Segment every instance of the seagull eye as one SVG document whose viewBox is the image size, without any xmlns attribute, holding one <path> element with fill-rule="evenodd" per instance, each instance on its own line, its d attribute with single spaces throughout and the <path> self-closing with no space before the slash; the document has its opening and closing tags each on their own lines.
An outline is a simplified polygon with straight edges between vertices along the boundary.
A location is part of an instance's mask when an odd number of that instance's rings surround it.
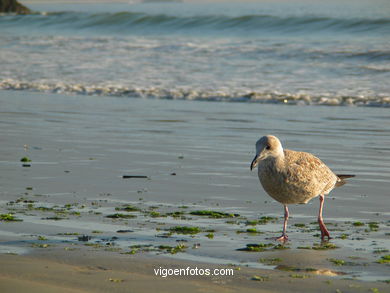
<svg viewBox="0 0 390 293">
<path fill-rule="evenodd" d="M 269 146 L 268 144 L 266 147 L 267 150 L 270 150 L 271 148 L 270 144 Z"/>
</svg>

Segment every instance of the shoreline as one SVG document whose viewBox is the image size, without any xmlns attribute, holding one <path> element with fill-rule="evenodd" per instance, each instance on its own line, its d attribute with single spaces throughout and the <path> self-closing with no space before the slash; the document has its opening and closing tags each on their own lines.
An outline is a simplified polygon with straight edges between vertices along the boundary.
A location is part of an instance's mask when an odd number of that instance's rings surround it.
<svg viewBox="0 0 390 293">
<path fill-rule="evenodd" d="M 126 292 L 130 290 L 138 292 L 150 292 L 158 289 L 159 292 L 180 292 L 185 288 L 186 292 L 236 292 L 244 290 L 248 292 L 301 292 L 303 286 L 306 292 L 334 292 L 338 290 L 342 292 L 370 292 L 376 288 L 377 292 L 385 292 L 389 285 L 382 282 L 365 282 L 317 275 L 312 273 L 307 273 L 271 270 L 264 270 L 241 267 L 224 266 L 212 264 L 174 260 L 159 256 L 136 255 L 126 256 L 115 255 L 105 252 L 82 249 L 78 251 L 67 252 L 46 250 L 35 255 L 27 256 L 0 254 L 0 260 L 2 264 L 0 271 L 0 290 L 5 293 L 18 291 L 23 292 L 27 290 L 32 293 L 39 292 L 64 292 Z M 170 276 L 165 278 L 155 275 L 154 270 L 161 267 L 170 269 L 201 268 L 234 268 L 234 276 Z"/>
<path fill-rule="evenodd" d="M 387 129 L 378 114 L 384 109 L 336 108 L 331 116 L 323 107 L 298 107 L 220 103 L 191 102 L 107 97 L 72 96 L 11 91 L 0 91 L 1 120 L 0 127 L 4 140 L 0 148 L 1 186 L 0 214 L 7 220 L 0 222 L 0 251 L 27 255 L 1 254 L 1 286 L 16 286 L 20 278 L 25 287 L 50 288 L 59 284 L 66 290 L 86 292 L 95 285 L 124 292 L 133 281 L 141 292 L 149 292 L 150 286 L 167 286 L 166 292 L 179 284 L 185 289 L 188 280 L 191 292 L 216 285 L 215 292 L 237 292 L 240 287 L 267 292 L 298 292 L 304 286 L 316 293 L 319 281 L 322 292 L 347 291 L 358 286 L 364 292 L 374 287 L 386 292 L 388 263 L 377 262 L 388 253 L 390 224 L 386 207 L 387 186 L 377 182 L 388 182 L 386 161 L 379 157 L 377 147 L 360 138 L 375 135 L 367 125 L 378 119 L 383 130 L 375 138 L 378 145 Z M 328 243 L 320 243 L 318 236 L 318 225 L 315 219 L 318 207 L 317 199 L 306 205 L 292 206 L 288 232 L 291 240 L 283 247 L 271 239 L 280 233 L 282 222 L 281 206 L 269 198 L 259 187 L 255 174 L 249 172 L 254 140 L 261 133 L 270 131 L 284 138 L 289 148 L 314 151 L 337 172 L 363 174 L 329 196 L 325 204 L 325 221 L 334 238 Z M 216 280 L 203 277 L 182 279 L 178 277 L 164 278 L 154 276 L 153 268 L 200 266 L 199 259 L 208 267 L 240 268 L 234 276 Z M 316 129 L 316 139 L 307 134 L 307 123 Z M 46 272 L 45 266 L 62 268 L 63 272 Z M 13 263 L 26 271 L 17 279 L 17 268 L 12 269 Z M 22 157 L 31 158 L 30 167 L 23 167 Z M 301 120 L 293 122 L 289 117 L 297 114 L 302 111 Z M 128 276 L 135 274 L 145 281 L 144 285 Z M 110 270 L 95 269 L 106 264 L 110 264 Z M 349 132 L 351 125 L 364 130 Z M 110 272 L 118 272 L 119 277 L 109 276 Z M 92 276 L 83 286 L 84 276 Z M 385 173 L 378 178 L 378 167 Z M 108 278 L 126 280 L 116 282 Z"/>
</svg>

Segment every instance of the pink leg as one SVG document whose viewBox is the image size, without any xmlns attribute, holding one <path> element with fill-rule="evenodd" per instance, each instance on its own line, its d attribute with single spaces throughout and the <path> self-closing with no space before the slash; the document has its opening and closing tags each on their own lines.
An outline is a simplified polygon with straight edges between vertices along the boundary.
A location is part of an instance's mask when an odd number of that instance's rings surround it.
<svg viewBox="0 0 390 293">
<path fill-rule="evenodd" d="M 276 239 L 276 240 L 284 242 L 288 240 L 288 237 L 286 233 L 287 226 L 287 222 L 289 217 L 289 213 L 287 205 L 284 205 L 284 219 L 283 232 L 281 236 L 277 238 Z"/>
<path fill-rule="evenodd" d="M 326 227 L 323 221 L 322 213 L 323 209 L 324 201 L 324 195 L 319 195 L 320 205 L 318 217 L 318 221 L 321 232 L 321 238 L 323 241 L 326 235 L 329 239 L 331 239 L 329 232 Z"/>
</svg>

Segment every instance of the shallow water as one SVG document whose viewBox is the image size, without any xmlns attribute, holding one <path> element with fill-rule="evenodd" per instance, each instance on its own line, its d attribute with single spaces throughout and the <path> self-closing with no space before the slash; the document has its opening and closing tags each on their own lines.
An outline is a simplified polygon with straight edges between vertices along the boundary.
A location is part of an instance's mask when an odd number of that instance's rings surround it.
<svg viewBox="0 0 390 293">
<path fill-rule="evenodd" d="M 262 267 L 258 257 L 285 257 L 287 253 L 311 255 L 308 259 L 311 267 L 329 268 L 328 258 L 363 257 L 355 264 L 337 268 L 354 277 L 367 280 L 386 279 L 386 265 L 374 263 L 382 256 L 376 250 L 390 248 L 388 201 L 390 163 L 387 159 L 389 152 L 390 117 L 384 108 L 295 106 L 187 101 L 176 101 L 106 97 L 73 96 L 6 91 L 0 91 L 0 129 L 2 136 L 0 159 L 1 214 L 12 212 L 24 222 L 1 222 L 0 234 L 7 251 L 13 246 L 19 250 L 38 243 L 48 243 L 54 245 L 83 245 L 75 236 L 58 235 L 58 233 L 74 233 L 93 235 L 91 243 L 112 248 L 128 251 L 130 245 L 143 244 L 176 246 L 180 241 L 189 247 L 186 252 L 177 254 L 179 258 L 208 260 L 212 262 L 245 264 Z M 268 197 L 260 187 L 256 172 L 250 172 L 249 166 L 254 154 L 254 143 L 262 134 L 277 134 L 286 148 L 312 152 L 318 156 L 337 173 L 357 174 L 347 185 L 332 192 L 325 202 L 325 220 L 334 238 L 331 242 L 341 247 L 333 251 L 299 250 L 299 246 L 310 247 L 319 241 L 316 220 L 318 201 L 314 199 L 309 204 L 289 207 L 292 217 L 289 223 L 290 250 L 250 253 L 236 250 L 250 243 L 275 243 L 271 238 L 280 234 L 282 222 L 282 206 Z M 173 226 L 198 226 L 204 230 L 215 230 L 213 239 L 207 239 L 205 231 L 193 236 L 174 234 L 167 238 L 163 235 Z M 104 217 L 125 204 L 131 204 L 139 208 L 135 219 L 115 220 Z M 214 219 L 190 215 L 192 210 L 213 210 L 241 214 L 240 218 Z M 236 233 L 253 227 L 245 225 L 247 220 L 255 220 L 262 216 L 278 217 L 275 221 L 254 227 L 264 234 Z M 182 210 L 184 218 L 164 217 L 151 217 L 151 209 L 163 214 Z M 31 168 L 23 168 L 19 161 L 25 155 L 32 159 Z M 146 175 L 150 179 L 123 179 L 122 175 Z M 378 230 L 370 230 L 369 222 L 378 223 Z M 120 234 L 115 231 L 129 229 L 134 232 Z M 39 235 L 47 237 L 46 241 L 37 240 Z M 198 242 L 201 246 L 197 249 L 190 248 Z M 351 225 L 359 220 L 364 226 Z M 46 212 L 38 207 L 53 208 Z M 64 219 L 50 220 L 54 215 Z M 306 224 L 304 229 L 293 224 Z"/>
<path fill-rule="evenodd" d="M 37 4 L 30 7 L 40 13 L 27 16 L 0 15 L 0 89 L 20 89 L 46 92 L 95 95 L 110 95 L 128 97 L 149 97 L 165 99 L 207 100 L 299 104 L 355 105 L 388 107 L 390 102 L 389 92 L 390 66 L 390 6 L 388 1 L 295 1 L 261 1 L 249 3 L 162 3 L 136 4 Z"/>
</svg>

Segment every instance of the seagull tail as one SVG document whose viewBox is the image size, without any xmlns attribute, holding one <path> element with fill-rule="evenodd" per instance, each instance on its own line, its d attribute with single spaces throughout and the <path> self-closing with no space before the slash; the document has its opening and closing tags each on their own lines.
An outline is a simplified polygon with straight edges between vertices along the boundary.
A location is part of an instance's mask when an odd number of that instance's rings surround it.
<svg viewBox="0 0 390 293">
<path fill-rule="evenodd" d="M 345 179 L 351 178 L 356 176 L 355 175 L 345 174 L 337 174 L 336 176 L 338 177 L 338 181 L 337 181 L 335 186 L 338 187 L 342 186 L 348 182 Z"/>
</svg>

